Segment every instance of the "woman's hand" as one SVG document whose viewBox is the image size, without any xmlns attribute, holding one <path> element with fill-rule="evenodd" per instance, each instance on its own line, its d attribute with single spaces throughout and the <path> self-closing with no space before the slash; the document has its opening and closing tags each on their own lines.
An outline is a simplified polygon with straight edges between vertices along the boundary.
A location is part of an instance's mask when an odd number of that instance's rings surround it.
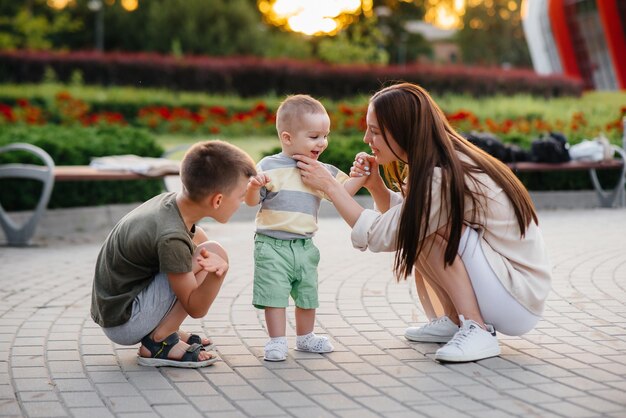
<svg viewBox="0 0 626 418">
<path fill-rule="evenodd" d="M 329 195 L 330 189 L 334 186 L 340 185 L 326 168 L 316 160 L 303 155 L 293 155 L 293 158 L 298 161 L 297 166 L 300 170 L 303 183 L 312 188 L 323 192 Z"/>
<path fill-rule="evenodd" d="M 367 178 L 363 186 L 369 190 L 372 187 L 384 183 L 380 175 L 379 166 L 374 156 L 368 154 L 364 152 L 359 152 L 356 156 L 350 171 L 350 177 L 361 177 L 366 176 Z"/>
<path fill-rule="evenodd" d="M 356 202 L 343 185 L 339 183 L 323 165 L 316 160 L 310 158 L 302 155 L 294 155 L 293 158 L 298 161 L 297 166 L 300 170 L 303 183 L 308 186 L 316 190 L 321 191 L 331 200 L 339 213 L 352 228 L 364 209 Z"/>
</svg>

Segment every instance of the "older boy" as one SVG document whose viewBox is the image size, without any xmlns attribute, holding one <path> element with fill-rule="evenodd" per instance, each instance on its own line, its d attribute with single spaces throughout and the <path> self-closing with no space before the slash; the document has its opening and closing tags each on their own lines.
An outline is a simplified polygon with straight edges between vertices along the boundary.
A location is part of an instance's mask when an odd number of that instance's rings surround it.
<svg viewBox="0 0 626 418">
<path fill-rule="evenodd" d="M 334 347 L 326 337 L 318 336 L 313 333 L 318 297 L 317 267 L 319 262 L 319 251 L 311 240 L 317 228 L 317 216 L 322 195 L 305 186 L 302 182 L 300 172 L 292 155 L 298 154 L 317 159 L 327 147 L 331 120 L 322 104 L 308 95 L 295 95 L 287 98 L 279 107 L 276 117 L 276 126 L 283 152 L 261 159 L 256 168 L 261 172 L 250 181 L 245 201 L 250 207 L 262 203 L 256 218 L 255 263 L 253 305 L 264 310 L 270 340 L 265 344 L 264 359 L 270 361 L 283 361 L 287 358 L 288 348 L 286 337 L 286 309 L 290 295 L 294 300 L 297 338 L 296 350 L 323 353 L 332 352 Z M 335 167 L 325 164 L 326 168 L 342 183 L 350 194 L 354 195 L 364 182 L 364 178 L 350 178 Z"/>
<path fill-rule="evenodd" d="M 195 224 L 206 216 L 223 223 L 227 222 L 243 201 L 249 179 L 256 174 L 253 160 L 244 152 L 236 147 L 221 141 L 208 141 L 194 144 L 184 156 L 181 167 L 182 192 L 163 193 L 149 200 L 125 216 L 113 229 L 104 242 L 96 263 L 92 297 L 91 316 L 111 340 L 122 345 L 133 345 L 141 341 L 138 360 L 139 365 L 196 368 L 212 364 L 218 359 L 203 347 L 208 341 L 181 331 L 179 327 L 187 316 L 199 318 L 205 315 L 218 293 L 228 269 L 228 256 L 217 242 L 208 241 L 205 232 Z"/>
</svg>

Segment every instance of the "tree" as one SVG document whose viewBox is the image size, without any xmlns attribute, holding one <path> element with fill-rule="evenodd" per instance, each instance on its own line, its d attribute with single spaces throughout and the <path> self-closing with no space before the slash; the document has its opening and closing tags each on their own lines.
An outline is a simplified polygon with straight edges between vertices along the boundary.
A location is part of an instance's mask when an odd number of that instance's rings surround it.
<svg viewBox="0 0 626 418">
<path fill-rule="evenodd" d="M 67 48 L 69 45 L 61 41 L 65 34 L 79 31 L 83 27 L 81 21 L 72 17 L 70 13 L 62 11 L 55 11 L 47 6 L 45 0 L 31 0 L 26 2 L 0 1 L 0 49 L 18 49 L 45 50 L 55 48 Z"/>
<path fill-rule="evenodd" d="M 487 65 L 498 65 L 507 64 L 519 67 L 530 67 L 531 63 L 528 48 L 524 37 L 521 20 L 520 9 L 521 0 L 490 0 L 468 7 L 463 18 L 463 28 L 457 32 L 457 41 L 461 50 L 464 62 L 469 63 Z"/>
<path fill-rule="evenodd" d="M 232 55 L 261 54 L 263 47 L 263 35 L 260 31 L 261 22 L 254 5 L 247 0 L 152 0 L 140 3 L 140 7 L 132 13 L 126 13 L 120 8 L 111 11 L 111 17 L 106 21 L 107 31 L 106 42 L 113 49 L 153 51 L 164 53 L 171 53 L 175 45 L 184 54 Z"/>
<path fill-rule="evenodd" d="M 317 54 L 321 60 L 333 63 L 353 64 L 356 63 L 371 63 L 386 64 L 389 59 L 387 52 L 383 46 L 384 36 L 380 30 L 376 25 L 377 21 L 375 17 L 365 18 L 361 16 L 357 22 L 353 23 L 334 37 L 324 37 L 319 42 L 317 50 Z"/>
</svg>

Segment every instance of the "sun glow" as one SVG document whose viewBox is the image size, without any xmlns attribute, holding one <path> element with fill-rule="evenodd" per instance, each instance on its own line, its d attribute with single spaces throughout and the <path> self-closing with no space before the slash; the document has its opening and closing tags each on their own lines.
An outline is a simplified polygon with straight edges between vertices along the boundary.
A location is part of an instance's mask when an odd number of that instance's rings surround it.
<svg viewBox="0 0 626 418">
<path fill-rule="evenodd" d="M 299 32 L 308 35 L 333 35 L 354 21 L 355 16 L 362 14 L 369 16 L 373 13 L 373 0 L 318 0 L 314 2 L 307 0 L 258 0 L 257 4 L 259 9 L 269 23 L 295 32 Z"/>
<path fill-rule="evenodd" d="M 47 0 L 47 5 L 52 8 L 60 10 L 65 8 L 69 6 L 76 6 L 76 0 Z M 125 11 L 131 12 L 137 9 L 139 5 L 137 0 L 120 0 L 120 4 Z M 102 6 L 103 0 L 90 0 L 89 6 L 87 7 L 92 7 L 90 3 L 94 5 L 92 10 L 98 10 Z M 115 2 L 115 0 L 104 0 L 104 3 L 108 6 L 112 6 Z"/>
<path fill-rule="evenodd" d="M 58 9 L 62 9 L 66 7 L 71 3 L 74 3 L 70 0 L 47 0 L 47 5 L 52 8 Z"/>
<path fill-rule="evenodd" d="M 424 19 L 425 21 L 443 29 L 448 29 L 459 28 L 462 24 L 462 18 L 465 12 L 466 2 L 465 0 L 428 0 L 428 7 Z"/>
</svg>

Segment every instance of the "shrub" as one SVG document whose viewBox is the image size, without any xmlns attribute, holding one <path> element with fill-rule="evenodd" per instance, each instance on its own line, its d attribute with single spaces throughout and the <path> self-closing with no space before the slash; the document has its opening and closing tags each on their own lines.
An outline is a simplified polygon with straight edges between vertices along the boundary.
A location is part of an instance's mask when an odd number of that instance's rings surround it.
<svg viewBox="0 0 626 418">
<path fill-rule="evenodd" d="M 588 172 L 549 172 L 527 173 L 519 173 L 518 176 L 524 185 L 530 190 L 538 191 L 555 190 L 588 190 L 593 189 Z M 324 162 L 335 166 L 348 174 L 357 153 L 363 151 L 369 152 L 368 146 L 363 141 L 362 137 L 358 136 L 352 136 L 344 137 L 332 136 L 328 147 L 321 156 L 320 160 Z M 598 170 L 597 174 L 601 184 L 606 185 L 605 190 L 614 187 L 618 180 L 618 173 L 614 170 Z M 277 147 L 263 155 L 271 155 L 280 152 L 280 147 Z M 367 194 L 366 190 L 362 189 L 358 194 Z"/>
<path fill-rule="evenodd" d="M 67 127 L 46 125 L 44 126 L 18 126 L 4 127 L 0 132 L 0 146 L 17 142 L 29 143 L 44 149 L 57 165 L 88 165 L 92 157 L 111 155 L 133 154 L 151 157 L 158 157 L 164 152 L 151 135 L 144 131 L 135 128 L 107 127 Z M 56 182 L 48 207 L 52 208 L 86 206 L 144 201 L 161 192 L 163 183 L 159 180 L 139 180 L 135 181 L 96 181 Z M 41 191 L 41 182 L 22 179 L 0 179 L 0 201 L 5 210 L 10 211 L 32 209 L 36 204 Z M 0 155 L 0 164 L 15 162 L 23 162 L 40 165 L 39 159 L 19 152 L 11 152 Z"/>
<path fill-rule="evenodd" d="M 313 95 L 336 98 L 372 93 L 385 84 L 400 80 L 418 83 L 436 95 L 446 92 L 466 93 L 475 96 L 493 95 L 497 93 L 510 94 L 522 92 L 547 97 L 582 94 L 582 85 L 580 80 L 559 76 L 539 76 L 533 70 L 448 66 L 443 67 L 423 64 L 412 64 L 403 66 L 351 65 L 337 65 L 282 59 L 272 60 L 253 57 L 179 57 L 141 53 L 115 53 L 77 52 L 60 53 L 40 52 L 5 52 L 0 52 L 0 82 L 41 82 L 47 67 L 53 69 L 59 80 L 67 82 L 74 71 L 81 70 L 85 83 L 91 84 L 165 87 L 171 89 L 236 94 L 246 97 L 268 94 L 286 94 L 306 92 Z"/>
</svg>

